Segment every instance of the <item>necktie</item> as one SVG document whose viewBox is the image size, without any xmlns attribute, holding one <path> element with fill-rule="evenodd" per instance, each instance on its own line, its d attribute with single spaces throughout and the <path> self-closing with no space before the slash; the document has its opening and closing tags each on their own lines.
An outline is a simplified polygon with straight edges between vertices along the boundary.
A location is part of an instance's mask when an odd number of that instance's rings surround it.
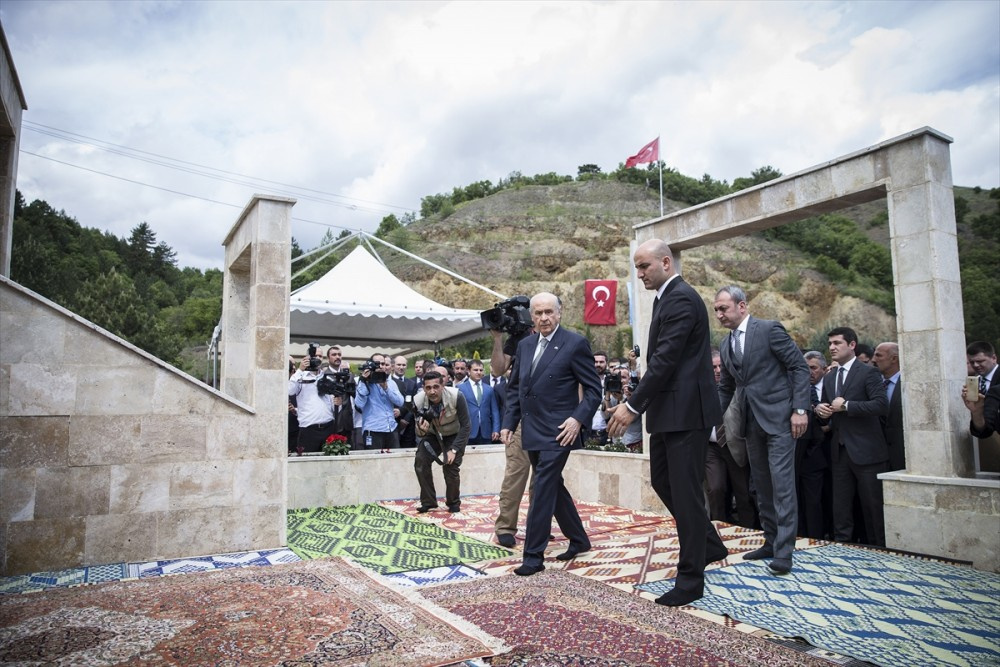
<svg viewBox="0 0 1000 667">
<path fill-rule="evenodd" d="M 887 390 L 888 389 L 891 383 L 891 380 L 889 378 L 885 378 L 883 381 L 884 386 Z"/>
<path fill-rule="evenodd" d="M 546 338 L 540 336 L 530 368 L 530 374 L 533 374 L 548 342 Z"/>
<path fill-rule="evenodd" d="M 482 390 L 480 382 L 476 382 L 474 386 L 475 395 L 476 397 L 477 403 L 482 403 Z"/>
<path fill-rule="evenodd" d="M 814 407 L 820 403 L 820 398 L 817 393 L 815 389 L 811 392 L 811 405 Z"/>
<path fill-rule="evenodd" d="M 838 372 L 836 386 L 836 392 L 835 390 L 836 397 L 842 397 L 842 393 L 843 385 L 845 381 L 846 369 L 842 367 L 840 367 Z"/>
<path fill-rule="evenodd" d="M 660 297 L 658 296 L 654 298 L 653 306 L 653 310 L 655 313 L 655 311 L 658 306 L 660 301 Z"/>
<path fill-rule="evenodd" d="M 734 354 L 737 362 L 742 364 L 743 356 L 743 351 L 741 343 L 741 338 L 742 332 L 738 329 L 734 331 Z"/>
<path fill-rule="evenodd" d="M 979 376 L 979 393 L 985 395 L 987 392 L 987 381 L 985 376 Z"/>
</svg>

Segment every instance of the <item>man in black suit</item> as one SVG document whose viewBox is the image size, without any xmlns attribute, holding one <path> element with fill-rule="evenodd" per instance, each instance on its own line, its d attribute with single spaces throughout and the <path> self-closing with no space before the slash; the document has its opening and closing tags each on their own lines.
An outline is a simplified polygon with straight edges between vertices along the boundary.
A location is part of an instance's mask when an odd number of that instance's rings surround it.
<svg viewBox="0 0 1000 667">
<path fill-rule="evenodd" d="M 390 378 L 396 385 L 404 399 L 404 406 L 398 410 L 397 419 L 400 447 L 405 448 L 411 448 L 416 447 L 416 436 L 412 412 L 414 395 L 418 392 L 414 379 L 405 377 L 408 364 L 406 357 L 397 355 L 393 360 L 393 371 Z"/>
<path fill-rule="evenodd" d="M 544 552 L 548 544 L 553 516 L 570 542 L 567 551 L 556 557 L 561 560 L 568 560 L 590 549 L 590 542 L 570 494 L 563 482 L 562 472 L 571 450 L 583 448 L 582 427 L 589 422 L 601 400 L 601 384 L 594 371 L 591 347 L 586 338 L 560 327 L 561 305 L 557 297 L 549 293 L 538 293 L 530 301 L 531 315 L 537 334 L 526 337 L 519 344 L 508 388 L 501 440 L 507 445 L 512 443 L 514 430 L 521 426 L 523 450 L 528 453 L 534 479 L 534 490 L 529 507 L 522 565 L 514 570 L 516 575 L 527 576 L 544 570 Z"/>
<path fill-rule="evenodd" d="M 851 541 L 854 527 L 853 506 L 855 491 L 859 496 L 867 538 L 874 546 L 885 546 L 885 535 L 882 484 L 877 475 L 888 470 L 889 454 L 880 419 L 888 413 L 888 400 L 881 373 L 875 368 L 859 362 L 853 353 L 858 340 L 856 332 L 848 327 L 838 327 L 828 333 L 830 357 L 839 365 L 824 377 L 822 402 L 815 407 L 816 414 L 831 425 L 834 540 L 844 542 Z"/>
<path fill-rule="evenodd" d="M 710 521 L 705 507 L 703 485 L 708 439 L 713 427 L 723 421 L 713 374 L 708 313 L 702 298 L 676 273 L 671 249 L 664 241 L 653 239 L 643 243 L 635 252 L 634 263 L 638 276 L 647 290 L 656 291 L 647 346 L 647 369 L 629 399 L 615 408 L 609 421 L 609 436 L 619 437 L 631 423 L 645 412 L 647 430 L 650 434 L 650 473 L 652 487 L 676 521 L 680 544 L 679 563 L 674 587 L 655 601 L 672 607 L 688 604 L 703 596 L 705 564 L 724 558 L 729 554 Z"/>
<path fill-rule="evenodd" d="M 747 451 L 765 539 L 763 546 L 744 555 L 744 560 L 771 558 L 767 568 L 774 575 L 788 574 L 792 567 L 792 556 L 798 524 L 795 473 L 796 440 L 804 434 L 808 426 L 809 388 L 809 370 L 801 353 L 780 322 L 752 317 L 747 311 L 747 298 L 743 289 L 733 284 L 718 290 L 714 303 L 715 314 L 721 325 L 731 330 L 720 345 L 722 365 L 720 396 L 724 412 L 734 400 L 739 403 L 744 420 Z"/>
<path fill-rule="evenodd" d="M 888 412 L 883 421 L 883 431 L 889 450 L 889 470 L 905 470 L 905 446 L 903 426 L 903 415 L 901 399 L 901 384 L 899 354 L 898 344 L 891 342 L 883 342 L 876 346 L 872 360 L 875 367 L 879 370 L 883 377 L 883 383 L 886 389 L 888 401 Z"/>
<path fill-rule="evenodd" d="M 803 355 L 809 370 L 809 390 L 810 406 L 807 413 L 809 419 L 806 431 L 796 442 L 796 458 L 795 463 L 799 521 L 799 535 L 819 539 L 826 535 L 827 515 L 833 513 L 829 508 L 831 495 L 827 479 L 829 475 L 829 428 L 821 425 L 814 410 L 821 398 L 823 380 L 827 371 L 826 357 L 818 351 L 810 350 Z M 832 526 L 832 515 L 829 520 Z"/>
</svg>

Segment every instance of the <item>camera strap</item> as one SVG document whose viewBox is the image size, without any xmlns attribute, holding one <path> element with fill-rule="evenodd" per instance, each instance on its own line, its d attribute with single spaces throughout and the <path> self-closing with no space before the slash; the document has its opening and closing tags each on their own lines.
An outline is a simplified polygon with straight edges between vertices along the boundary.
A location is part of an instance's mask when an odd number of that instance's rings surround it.
<svg viewBox="0 0 1000 667">
<path fill-rule="evenodd" d="M 445 460 L 446 459 L 442 436 L 435 429 L 434 434 L 438 441 L 440 447 L 440 451 L 435 450 L 430 440 L 426 437 L 421 440 L 422 445 L 427 452 L 429 453 L 435 462 L 442 466 L 446 465 Z"/>
</svg>

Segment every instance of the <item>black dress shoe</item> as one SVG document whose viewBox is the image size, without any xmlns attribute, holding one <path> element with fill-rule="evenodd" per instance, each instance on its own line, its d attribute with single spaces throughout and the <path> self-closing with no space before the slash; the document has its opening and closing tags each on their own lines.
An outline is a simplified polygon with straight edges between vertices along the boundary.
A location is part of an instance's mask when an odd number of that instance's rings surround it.
<svg viewBox="0 0 1000 667">
<path fill-rule="evenodd" d="M 430 509 L 435 509 L 439 506 L 434 505 L 436 506 L 419 506 L 416 511 L 419 513 L 427 513 Z"/>
<path fill-rule="evenodd" d="M 774 554 L 772 548 L 768 546 L 764 546 L 743 555 L 743 560 L 747 561 L 764 559 L 769 558 L 773 558 Z"/>
<path fill-rule="evenodd" d="M 499 544 L 504 547 L 509 548 L 514 548 L 516 543 L 515 535 L 510 534 L 499 534 L 496 536 Z"/>
<path fill-rule="evenodd" d="M 657 604 L 674 607 L 687 605 L 702 597 L 702 593 L 690 591 L 685 591 L 674 588 L 661 596 L 655 600 Z"/>
<path fill-rule="evenodd" d="M 781 576 L 789 574 L 792 568 L 792 564 L 790 559 L 773 559 L 768 563 L 767 568 L 772 575 Z"/>
<path fill-rule="evenodd" d="M 460 505 L 450 505 L 452 506 L 448 506 L 448 511 L 451 513 L 457 513 L 461 512 Z"/>
<path fill-rule="evenodd" d="M 721 561 L 728 557 L 729 553 L 725 548 L 720 552 L 714 552 L 711 554 L 706 554 L 706 565 L 719 561 Z"/>
<path fill-rule="evenodd" d="M 532 566 L 523 564 L 514 570 L 514 574 L 521 576 L 530 576 L 536 573 L 539 573 L 545 569 L 544 565 L 538 565 Z"/>
<path fill-rule="evenodd" d="M 592 545 L 588 544 L 584 547 L 579 547 L 572 545 L 564 552 L 556 556 L 555 558 L 560 561 L 566 561 L 571 560 L 581 553 L 585 553 L 589 551 Z"/>
</svg>

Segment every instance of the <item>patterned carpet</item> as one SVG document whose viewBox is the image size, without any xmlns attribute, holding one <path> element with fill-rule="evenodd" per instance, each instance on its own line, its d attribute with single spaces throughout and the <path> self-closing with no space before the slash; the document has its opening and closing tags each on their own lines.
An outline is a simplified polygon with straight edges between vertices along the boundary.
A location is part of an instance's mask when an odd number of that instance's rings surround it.
<svg viewBox="0 0 1000 667">
<path fill-rule="evenodd" d="M 488 577 L 470 581 L 422 588 L 418 594 L 502 639 L 513 648 L 511 652 L 489 660 L 492 666 L 535 665 L 564 665 L 604 667 L 620 667 L 664 665 L 824 665 L 828 663 L 749 635 L 738 633 L 691 616 L 681 611 L 659 606 L 600 583 L 559 571 L 548 571 L 532 576 L 528 582 L 518 577 Z"/>
<path fill-rule="evenodd" d="M 499 512 L 497 495 L 463 496 L 461 513 L 452 514 L 442 507 L 424 514 L 417 513 L 418 499 L 380 501 L 380 505 L 415 518 L 435 524 L 452 531 L 487 542 L 495 542 L 495 521 Z M 674 524 L 671 516 L 590 502 L 576 501 L 577 508 L 588 534 L 592 541 L 632 535 L 654 534 L 661 529 L 663 524 Z M 528 496 L 524 495 L 521 503 L 519 515 L 518 549 L 523 539 L 525 523 L 528 507 Z M 565 543 L 566 539 L 553 522 L 554 543 Z"/>
<path fill-rule="evenodd" d="M 836 545 L 829 545 L 794 554 L 794 571 L 787 577 L 770 576 L 763 562 L 749 562 L 706 573 L 706 596 L 693 605 L 717 614 L 725 614 L 785 636 L 805 638 L 809 643 L 877 664 L 893 667 L 934 664 L 949 665 L 1000 665 L 1000 575 L 939 562 Z M 662 581 L 636 587 L 657 596 L 673 584 Z"/>
<path fill-rule="evenodd" d="M 33 594 L 0 596 L 0 664 L 120 665 L 125 664 L 174 665 L 339 665 L 434 666 L 495 654 L 503 644 L 424 601 L 418 606 L 402 594 L 383 585 L 357 567 L 338 558 L 265 567 L 235 568 L 188 576 L 123 581 L 70 589 L 55 589 Z"/>
<path fill-rule="evenodd" d="M 330 556 L 342 556 L 364 565 L 381 574 L 385 574 L 467 563 L 508 556 L 508 550 L 457 534 L 433 524 L 410 518 L 374 503 L 344 507 L 289 510 L 287 540 L 289 548 L 305 560 Z"/>
</svg>

